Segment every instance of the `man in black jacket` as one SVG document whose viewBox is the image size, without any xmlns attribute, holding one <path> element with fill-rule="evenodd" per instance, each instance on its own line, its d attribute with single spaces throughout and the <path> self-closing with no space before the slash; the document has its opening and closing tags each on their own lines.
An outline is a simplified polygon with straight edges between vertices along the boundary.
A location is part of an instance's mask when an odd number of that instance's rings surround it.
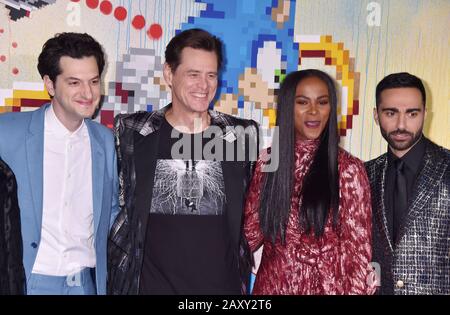
<svg viewBox="0 0 450 315">
<path fill-rule="evenodd" d="M 258 150 L 258 127 L 255 121 L 241 119 L 208 109 L 216 93 L 222 61 L 222 42 L 204 30 L 192 29 L 180 33 L 169 42 L 165 54 L 164 77 L 172 92 L 172 103 L 160 110 L 152 112 L 142 112 L 116 117 L 115 130 L 120 170 L 120 200 L 121 211 L 112 228 L 108 245 L 108 294 L 221 294 L 234 295 L 244 293 L 250 270 L 249 248 L 242 235 L 243 207 L 247 186 L 251 177 Z"/>
<path fill-rule="evenodd" d="M 17 197 L 17 186 L 15 177 L 8 165 L 0 159 L 0 295 L 19 294 L 24 294 L 25 275 L 22 260 L 22 242 L 20 220 L 20 215 Z"/>
<path fill-rule="evenodd" d="M 448 150 L 435 144 L 425 137 L 422 132 L 426 114 L 426 98 L 425 89 L 420 79 L 408 73 L 394 73 L 381 80 L 376 89 L 376 106 L 374 116 L 382 135 L 388 143 L 388 152 L 366 163 L 366 167 L 372 190 L 373 228 L 373 261 L 379 264 L 381 275 L 381 284 L 377 293 L 398 295 L 413 294 L 450 294 L 450 244 L 449 240 L 450 220 L 450 154 Z"/>
</svg>

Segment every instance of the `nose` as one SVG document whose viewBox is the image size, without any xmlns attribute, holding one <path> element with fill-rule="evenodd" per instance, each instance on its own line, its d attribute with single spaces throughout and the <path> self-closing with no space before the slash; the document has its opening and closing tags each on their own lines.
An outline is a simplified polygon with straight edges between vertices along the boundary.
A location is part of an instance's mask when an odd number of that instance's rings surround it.
<svg viewBox="0 0 450 315">
<path fill-rule="evenodd" d="M 406 128 L 406 115 L 404 114 L 400 114 L 398 115 L 397 124 L 397 129 L 401 130 L 405 130 Z"/>
<path fill-rule="evenodd" d="M 92 88 L 89 83 L 87 83 L 82 85 L 82 89 L 81 93 L 84 98 L 90 100 L 92 99 L 93 92 L 92 94 Z"/>
<path fill-rule="evenodd" d="M 318 110 L 317 105 L 316 103 L 312 103 L 309 110 L 309 113 L 313 115 L 317 114 Z"/>
<path fill-rule="evenodd" d="M 208 80 L 206 76 L 200 76 L 199 78 L 198 85 L 200 88 L 204 90 L 208 88 Z"/>
</svg>

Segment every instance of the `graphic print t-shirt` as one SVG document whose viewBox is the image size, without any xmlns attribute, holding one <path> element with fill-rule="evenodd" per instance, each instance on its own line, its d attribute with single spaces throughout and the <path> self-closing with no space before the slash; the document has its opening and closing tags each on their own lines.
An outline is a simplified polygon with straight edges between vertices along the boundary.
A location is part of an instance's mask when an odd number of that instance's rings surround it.
<svg viewBox="0 0 450 315">
<path fill-rule="evenodd" d="M 226 219 L 226 200 L 221 161 L 205 160 L 199 151 L 209 139 L 202 140 L 202 133 L 187 136 L 191 141 L 191 159 L 172 157 L 171 150 L 177 139 L 171 138 L 172 126 L 164 119 L 160 131 L 160 136 L 151 205 L 149 211 L 143 263 L 140 282 L 140 294 L 240 294 L 240 281 L 232 243 L 228 231 Z M 146 189 L 138 184 L 136 189 Z M 139 145 L 153 145 L 144 142 Z M 146 158 L 141 153 L 138 158 Z M 199 141 L 195 147 L 193 141 Z M 141 172 L 146 170 L 136 170 Z"/>
</svg>

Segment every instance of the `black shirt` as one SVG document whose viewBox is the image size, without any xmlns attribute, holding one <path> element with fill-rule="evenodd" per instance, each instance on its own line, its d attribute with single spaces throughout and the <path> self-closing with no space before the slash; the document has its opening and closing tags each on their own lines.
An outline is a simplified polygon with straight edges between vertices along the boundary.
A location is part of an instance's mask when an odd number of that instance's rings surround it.
<svg viewBox="0 0 450 315">
<path fill-rule="evenodd" d="M 140 284 L 140 294 L 240 294 L 240 281 L 237 260 L 226 222 L 226 201 L 221 161 L 204 160 L 200 151 L 209 139 L 204 140 L 201 133 L 193 135 L 182 135 L 191 139 L 191 159 L 173 158 L 171 151 L 178 139 L 171 138 L 172 126 L 164 119 L 160 129 L 158 155 L 155 171 L 151 205 L 148 205 L 149 214 Z M 144 141 L 138 145 L 144 146 L 155 145 Z M 140 154 L 136 159 L 145 159 L 145 154 Z M 136 190 L 146 189 L 137 183 Z M 137 172 L 146 172 L 146 170 L 137 170 Z M 143 193 L 138 191 L 137 197 Z M 146 149 L 141 147 L 140 152 Z"/>
<path fill-rule="evenodd" d="M 421 138 L 401 159 L 405 163 L 404 170 L 407 186 L 407 196 L 408 204 L 409 206 L 414 190 L 415 182 L 419 173 L 420 173 L 425 152 L 426 143 L 422 134 Z M 395 161 L 399 158 L 388 148 L 387 156 L 388 164 L 385 181 L 385 197 L 386 213 L 388 228 L 393 245 L 395 242 L 394 237 L 398 232 L 399 227 L 395 228 L 393 216 L 394 218 L 395 178 Z"/>
</svg>

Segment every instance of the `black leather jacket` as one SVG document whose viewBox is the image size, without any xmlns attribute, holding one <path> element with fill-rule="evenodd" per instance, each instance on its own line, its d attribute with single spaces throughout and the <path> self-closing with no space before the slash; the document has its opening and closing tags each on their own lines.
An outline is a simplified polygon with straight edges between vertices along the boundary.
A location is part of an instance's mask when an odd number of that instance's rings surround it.
<svg viewBox="0 0 450 315">
<path fill-rule="evenodd" d="M 25 284 L 25 275 L 22 260 L 22 241 L 20 219 L 20 215 L 17 197 L 17 186 L 14 174 L 5 162 L 0 159 L 0 295 L 17 294 L 24 294 Z"/>
<path fill-rule="evenodd" d="M 107 290 L 108 294 L 139 294 L 140 275 L 142 267 L 144 246 L 148 213 L 136 210 L 134 195 L 135 188 L 134 141 L 140 137 L 152 137 L 153 147 L 154 152 L 148 153 L 148 159 L 156 162 L 159 135 L 158 130 L 165 114 L 170 105 L 162 109 L 152 112 L 140 112 L 132 114 L 117 115 L 115 123 L 115 129 L 116 145 L 118 153 L 120 193 L 119 202 L 121 210 L 111 230 L 108 245 L 108 277 Z M 227 171 L 231 176 L 224 178 L 227 195 L 227 202 L 231 210 L 227 215 L 228 225 L 236 250 L 236 257 L 239 257 L 239 267 L 242 283 L 242 292 L 245 293 L 251 269 L 251 257 L 247 243 L 242 234 L 243 209 L 247 188 L 253 172 L 254 161 L 247 161 L 241 162 L 223 162 L 224 176 Z M 253 141 L 257 148 L 259 144 L 257 123 L 251 120 L 246 120 L 214 111 L 209 111 L 212 125 L 219 126 L 223 131 L 228 126 L 241 126 L 252 132 L 239 134 L 226 134 L 223 138 L 227 141 L 241 139 L 245 139 L 246 143 Z"/>
</svg>

